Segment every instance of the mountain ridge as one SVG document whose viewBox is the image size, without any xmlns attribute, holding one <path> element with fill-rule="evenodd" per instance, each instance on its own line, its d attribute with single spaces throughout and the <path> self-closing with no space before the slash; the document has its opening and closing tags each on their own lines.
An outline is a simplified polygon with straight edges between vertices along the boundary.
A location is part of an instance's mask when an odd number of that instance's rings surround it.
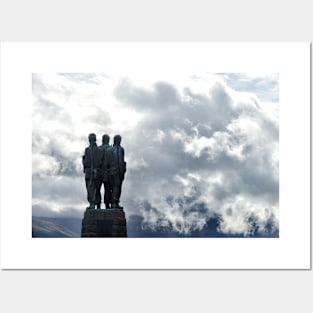
<svg viewBox="0 0 313 313">
<path fill-rule="evenodd" d="M 219 222 L 218 218 L 209 219 L 202 230 L 196 230 L 189 234 L 182 234 L 168 227 L 157 227 L 153 229 L 143 223 L 143 216 L 132 214 L 127 220 L 127 236 L 131 238 L 218 238 L 239 238 L 278 238 L 279 234 L 278 230 L 273 230 L 269 227 L 267 232 L 260 233 L 257 228 L 250 236 L 245 236 L 241 234 L 224 234 L 218 231 Z M 81 238 L 81 227 L 82 219 L 78 218 L 64 217 L 44 217 L 32 216 L 32 238 Z"/>
</svg>

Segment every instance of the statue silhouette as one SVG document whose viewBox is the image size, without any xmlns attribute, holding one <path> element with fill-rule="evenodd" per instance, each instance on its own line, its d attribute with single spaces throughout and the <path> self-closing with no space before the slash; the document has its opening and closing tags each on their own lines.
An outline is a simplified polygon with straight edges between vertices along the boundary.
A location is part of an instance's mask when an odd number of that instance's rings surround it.
<svg viewBox="0 0 313 313">
<path fill-rule="evenodd" d="M 96 135 L 92 132 L 88 137 L 89 141 L 89 145 L 85 150 L 84 154 L 82 158 L 83 167 L 85 175 L 85 179 L 87 192 L 87 199 L 90 204 L 89 208 L 94 209 L 96 204 L 98 208 L 100 208 L 101 198 L 100 190 L 99 186 L 101 182 L 101 170 L 103 159 L 103 150 L 99 149 L 96 143 Z"/>
<path fill-rule="evenodd" d="M 123 209 L 119 205 L 122 188 L 122 185 L 124 178 L 126 170 L 126 163 L 124 160 L 124 149 L 121 145 L 121 135 L 115 135 L 114 140 L 113 147 L 107 150 L 105 167 L 107 168 L 108 174 L 108 179 L 110 191 L 110 199 L 112 208 L 116 208 Z"/>
</svg>

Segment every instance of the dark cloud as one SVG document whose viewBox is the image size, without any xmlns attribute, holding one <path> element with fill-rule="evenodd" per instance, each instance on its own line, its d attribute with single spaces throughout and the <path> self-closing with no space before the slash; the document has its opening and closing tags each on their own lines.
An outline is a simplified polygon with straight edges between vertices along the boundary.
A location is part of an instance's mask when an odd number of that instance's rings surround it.
<svg viewBox="0 0 313 313">
<path fill-rule="evenodd" d="M 145 118 L 142 122 L 142 129 L 157 127 L 163 130 L 175 128 L 181 128 L 190 132 L 192 128 L 197 129 L 207 134 L 211 134 L 210 130 L 213 128 L 217 130 L 223 129 L 231 119 L 237 116 L 237 112 L 233 108 L 232 100 L 222 84 L 216 83 L 211 89 L 210 96 L 207 94 L 193 92 L 190 88 L 186 87 L 183 91 L 183 98 L 179 93 L 177 89 L 174 85 L 164 82 L 158 82 L 153 85 L 151 89 L 138 87 L 129 80 L 126 79 L 121 81 L 115 89 L 114 94 L 118 100 L 127 105 L 131 106 L 145 114 Z"/>
</svg>

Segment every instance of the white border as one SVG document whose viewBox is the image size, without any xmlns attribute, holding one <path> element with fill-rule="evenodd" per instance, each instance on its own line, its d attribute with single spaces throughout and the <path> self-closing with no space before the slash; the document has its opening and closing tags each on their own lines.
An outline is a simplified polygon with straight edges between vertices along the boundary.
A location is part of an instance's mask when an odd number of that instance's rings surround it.
<svg viewBox="0 0 313 313">
<path fill-rule="evenodd" d="M 310 43 L 88 43 L 2 43 L 1 48 L 1 267 L 5 269 L 310 269 L 310 263 Z M 105 72 L 112 70 L 123 73 L 134 67 L 143 74 L 147 71 L 153 69 L 161 75 L 168 67 L 177 72 L 203 70 L 204 60 L 207 72 L 278 72 L 280 76 L 280 239 L 195 238 L 159 239 L 120 238 L 104 239 L 35 239 L 31 238 L 31 72 Z"/>
</svg>

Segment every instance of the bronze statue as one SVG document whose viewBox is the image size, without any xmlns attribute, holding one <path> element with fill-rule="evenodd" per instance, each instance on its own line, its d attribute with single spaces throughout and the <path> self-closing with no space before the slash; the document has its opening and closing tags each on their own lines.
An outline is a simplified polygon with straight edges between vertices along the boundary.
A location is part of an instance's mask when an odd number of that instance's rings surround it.
<svg viewBox="0 0 313 313">
<path fill-rule="evenodd" d="M 111 147 L 109 144 L 110 139 L 109 135 L 105 134 L 102 137 L 102 145 L 98 147 L 103 150 L 103 157 L 101 173 L 101 181 L 99 187 L 99 191 L 100 195 L 102 185 L 103 183 L 104 189 L 104 195 L 103 197 L 105 205 L 106 208 L 110 208 L 111 199 L 111 193 L 109 187 L 108 177 L 107 158 L 107 152 Z"/>
<path fill-rule="evenodd" d="M 123 209 L 119 205 L 122 187 L 123 182 L 126 170 L 126 163 L 124 160 L 124 149 L 121 145 L 121 135 L 114 135 L 114 141 L 113 146 L 107 150 L 106 157 L 106 162 L 105 166 L 108 171 L 108 183 L 109 181 L 111 208 Z"/>
<path fill-rule="evenodd" d="M 101 180 L 101 170 L 103 159 L 103 150 L 98 148 L 96 141 L 96 135 L 92 132 L 88 137 L 89 141 L 89 145 L 85 150 L 84 154 L 82 158 L 83 166 L 85 175 L 85 179 L 87 192 L 87 199 L 90 204 L 89 209 L 95 209 L 95 204 L 100 210 L 101 200 L 100 188 Z"/>
</svg>

